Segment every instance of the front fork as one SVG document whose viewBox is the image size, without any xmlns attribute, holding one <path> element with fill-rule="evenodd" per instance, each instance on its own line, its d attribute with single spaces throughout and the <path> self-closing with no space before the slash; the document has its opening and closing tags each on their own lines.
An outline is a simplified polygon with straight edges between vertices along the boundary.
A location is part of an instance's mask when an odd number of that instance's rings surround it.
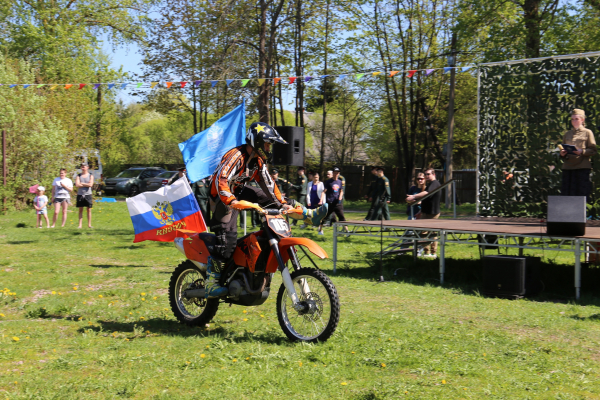
<svg viewBox="0 0 600 400">
<path fill-rule="evenodd" d="M 298 298 L 288 267 L 284 263 L 281 256 L 278 245 L 278 241 L 269 233 L 270 238 L 269 243 L 276 258 L 279 266 L 279 271 L 281 272 L 283 283 L 287 290 L 289 296 L 292 301 L 294 310 L 301 311 L 305 309 L 305 305 L 301 304 Z M 299 264 L 297 258 L 293 250 L 294 249 L 289 248 L 290 256 L 294 265 L 298 268 Z"/>
</svg>

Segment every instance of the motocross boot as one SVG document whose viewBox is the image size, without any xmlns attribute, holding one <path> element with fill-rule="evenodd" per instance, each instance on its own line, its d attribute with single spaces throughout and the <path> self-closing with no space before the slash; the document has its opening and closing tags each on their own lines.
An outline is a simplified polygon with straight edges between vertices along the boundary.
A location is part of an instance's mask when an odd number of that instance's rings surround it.
<svg viewBox="0 0 600 400">
<path fill-rule="evenodd" d="M 219 281 L 221 274 L 215 271 L 216 263 L 209 255 L 207 265 L 207 277 L 205 289 L 205 298 L 212 298 L 221 297 L 227 295 L 228 289 L 225 287 L 220 286 Z"/>
<path fill-rule="evenodd" d="M 309 209 L 297 203 L 296 207 L 302 209 L 302 213 L 291 213 L 290 217 L 296 220 L 302 220 L 304 225 L 308 225 L 319 226 L 320 223 L 327 214 L 328 208 L 328 204 L 324 204 L 316 209 Z"/>
</svg>

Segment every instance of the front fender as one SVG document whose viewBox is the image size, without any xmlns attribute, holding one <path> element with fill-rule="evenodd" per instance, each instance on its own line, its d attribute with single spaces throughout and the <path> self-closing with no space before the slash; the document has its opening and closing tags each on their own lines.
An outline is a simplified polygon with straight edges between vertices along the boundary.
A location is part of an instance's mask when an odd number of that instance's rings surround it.
<svg viewBox="0 0 600 400">
<path fill-rule="evenodd" d="M 289 259 L 289 255 L 287 251 L 291 246 L 303 246 L 318 257 L 322 259 L 328 258 L 327 253 L 315 242 L 307 238 L 300 238 L 293 237 L 289 238 L 282 238 L 279 242 L 279 248 L 282 259 L 285 264 Z M 265 273 L 275 273 L 278 269 L 278 263 L 276 258 L 272 252 L 271 253 L 268 259 Z"/>
</svg>

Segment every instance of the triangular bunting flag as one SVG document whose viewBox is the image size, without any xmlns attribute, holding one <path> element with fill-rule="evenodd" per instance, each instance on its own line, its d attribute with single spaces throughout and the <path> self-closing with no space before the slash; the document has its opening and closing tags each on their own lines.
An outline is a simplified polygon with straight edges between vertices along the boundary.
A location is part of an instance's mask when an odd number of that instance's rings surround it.
<svg viewBox="0 0 600 400">
<path fill-rule="evenodd" d="M 416 70 L 409 70 L 408 73 L 407 77 L 408 76 L 410 78 L 412 78 L 415 74 L 418 71 Z"/>
<path fill-rule="evenodd" d="M 64 87 L 65 91 L 66 90 L 72 87 L 74 85 L 72 84 L 66 84 Z"/>
<path fill-rule="evenodd" d="M 31 84 L 27 84 L 23 85 L 23 87 L 24 89 L 29 87 L 30 85 Z"/>
<path fill-rule="evenodd" d="M 465 72 L 471 69 L 473 67 L 468 66 L 470 67 L 462 67 L 461 72 Z"/>
<path fill-rule="evenodd" d="M 229 86 L 234 80 L 235 79 L 226 79 L 226 85 Z"/>
<path fill-rule="evenodd" d="M 195 86 L 198 87 L 199 87 L 202 82 L 202 80 L 197 80 L 195 81 L 194 82 Z"/>
<path fill-rule="evenodd" d="M 214 88 L 217 84 L 219 82 L 218 80 L 215 80 L 211 81 L 211 87 L 212 87 Z"/>
<path fill-rule="evenodd" d="M 273 85 L 277 85 L 277 82 L 278 84 L 280 80 L 281 82 L 281 78 L 273 78 Z"/>
<path fill-rule="evenodd" d="M 11 88 L 13 88 L 17 86 L 17 84 L 12 84 L 8 87 Z"/>
<path fill-rule="evenodd" d="M 84 83 L 80 83 L 79 86 L 79 90 L 83 89 L 82 88 L 86 86 L 86 84 Z"/>
<path fill-rule="evenodd" d="M 365 74 L 364 73 L 360 73 L 355 75 L 356 80 L 360 80 Z"/>
<path fill-rule="evenodd" d="M 311 76 L 306 76 L 304 80 L 306 81 L 304 82 L 308 82 L 313 78 Z"/>
<path fill-rule="evenodd" d="M 164 82 L 166 83 L 166 87 L 169 88 L 172 86 L 173 82 Z"/>
<path fill-rule="evenodd" d="M 137 83 L 136 88 L 140 88 L 143 84 L 144 83 Z"/>
<path fill-rule="evenodd" d="M 341 80 L 342 80 L 348 75 L 344 74 L 341 74 L 343 75 L 339 75 L 338 79 Z"/>
<path fill-rule="evenodd" d="M 323 75 L 319 77 L 321 78 L 319 79 L 323 79 L 330 76 L 328 75 Z"/>
<path fill-rule="evenodd" d="M 128 83 L 125 83 L 121 84 L 121 89 L 125 89 L 127 87 Z"/>
<path fill-rule="evenodd" d="M 258 79 L 259 86 L 261 86 L 265 83 L 266 79 L 262 78 L 260 79 Z"/>
<path fill-rule="evenodd" d="M 44 84 L 40 84 L 35 87 L 37 88 L 41 88 L 46 85 Z"/>
<path fill-rule="evenodd" d="M 287 83 L 292 84 L 296 81 L 296 77 L 289 77 L 289 82 Z"/>
<path fill-rule="evenodd" d="M 251 79 L 244 79 L 243 78 L 241 87 L 245 87 L 250 80 Z"/>
<path fill-rule="evenodd" d="M 401 71 L 391 71 L 389 77 L 392 77 L 399 73 Z"/>
<path fill-rule="evenodd" d="M 159 82 L 151 82 L 150 86 L 152 90 Z"/>
<path fill-rule="evenodd" d="M 182 81 L 181 83 L 180 81 L 181 87 L 182 88 L 184 88 L 188 82 L 186 81 Z"/>
<path fill-rule="evenodd" d="M 454 67 L 444 67 L 444 74 L 451 71 L 453 68 Z"/>
<path fill-rule="evenodd" d="M 382 73 L 381 71 L 377 71 L 379 72 L 374 72 L 373 71 L 372 76 L 376 76 Z"/>
<path fill-rule="evenodd" d="M 54 90 L 59 86 L 57 85 L 52 85 L 50 89 L 50 90 Z"/>
<path fill-rule="evenodd" d="M 108 90 L 112 89 L 115 85 L 114 83 L 112 84 L 108 84 L 107 90 L 108 88 Z"/>
<path fill-rule="evenodd" d="M 94 85 L 93 89 L 98 89 L 99 88 L 101 84 L 99 83 L 98 83 Z"/>
<path fill-rule="evenodd" d="M 435 70 L 436 69 L 426 69 L 426 71 L 425 75 L 428 76 L 432 74 Z"/>
</svg>

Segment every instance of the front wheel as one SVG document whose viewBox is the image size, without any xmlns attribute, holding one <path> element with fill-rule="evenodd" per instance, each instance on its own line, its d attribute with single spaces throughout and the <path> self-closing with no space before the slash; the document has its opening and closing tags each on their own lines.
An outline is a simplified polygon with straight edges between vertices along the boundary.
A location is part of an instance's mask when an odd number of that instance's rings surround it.
<svg viewBox="0 0 600 400">
<path fill-rule="evenodd" d="M 340 315 L 340 304 L 338 295 L 335 287 L 329 278 L 321 271 L 310 268 L 302 268 L 295 271 L 291 276 L 299 301 L 305 308 L 300 311 L 295 310 L 291 299 L 283 283 L 279 290 L 277 300 L 277 313 L 280 326 L 288 338 L 293 341 L 315 342 L 319 341 L 324 342 L 333 334 L 338 324 Z"/>
<path fill-rule="evenodd" d="M 193 263 L 189 260 L 186 260 L 175 269 L 171 277 L 169 287 L 169 299 L 172 310 L 175 316 L 180 322 L 190 326 L 204 326 L 213 318 L 218 310 L 219 304 L 219 299 L 191 298 L 186 298 L 184 294 L 185 290 L 190 289 L 200 289 L 205 287 L 206 273 L 202 271 Z"/>
</svg>

